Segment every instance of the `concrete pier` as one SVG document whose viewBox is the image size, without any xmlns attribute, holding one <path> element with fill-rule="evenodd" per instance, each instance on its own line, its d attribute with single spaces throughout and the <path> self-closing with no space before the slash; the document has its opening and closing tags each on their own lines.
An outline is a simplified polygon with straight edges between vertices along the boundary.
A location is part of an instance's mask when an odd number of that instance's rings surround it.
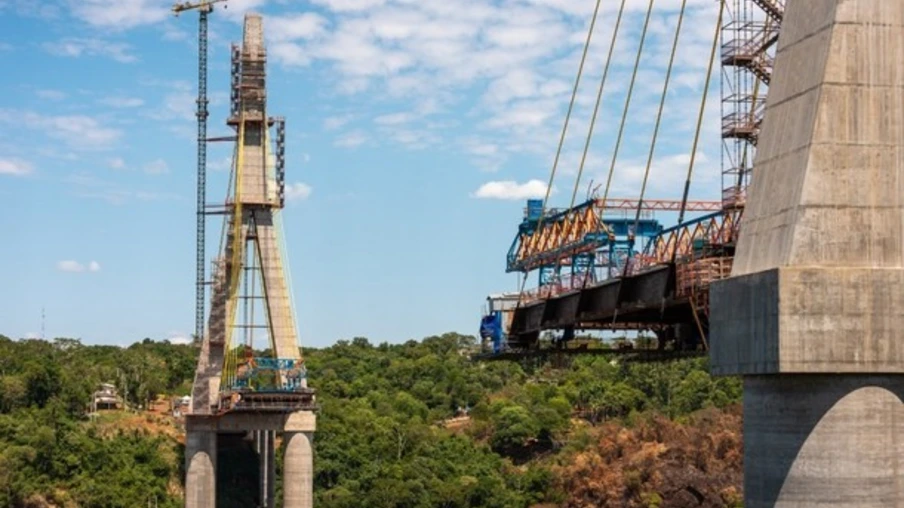
<svg viewBox="0 0 904 508">
<path fill-rule="evenodd" d="M 759 507 L 784 506 L 816 506 L 900 507 L 904 505 L 904 375 L 856 375 L 804 374 L 788 375 L 746 376 L 744 384 L 745 506 Z"/>
<path fill-rule="evenodd" d="M 285 428 L 284 439 L 285 450 L 283 480 L 284 508 L 313 508 L 313 436 L 316 429 L 316 416 L 311 411 L 299 411 L 290 416 Z"/>
<path fill-rule="evenodd" d="M 711 360 L 714 375 L 744 375 L 745 507 L 824 506 L 843 507 L 904 506 L 904 242 L 904 2 L 867 0 L 789 0 L 786 6 L 748 200 L 731 277 L 711 286 Z"/>
<path fill-rule="evenodd" d="M 274 443 L 275 445 L 275 432 L 270 430 L 255 430 L 253 433 L 255 445 L 255 449 L 258 454 L 259 460 L 260 480 L 260 506 L 263 508 L 273 508 L 275 504 L 276 469 Z"/>
<path fill-rule="evenodd" d="M 193 508 L 216 508 L 216 474 L 217 452 L 217 436 L 216 429 L 204 424 L 194 424 L 190 416 L 186 423 L 187 428 L 185 454 L 186 469 L 185 506 Z"/>
</svg>

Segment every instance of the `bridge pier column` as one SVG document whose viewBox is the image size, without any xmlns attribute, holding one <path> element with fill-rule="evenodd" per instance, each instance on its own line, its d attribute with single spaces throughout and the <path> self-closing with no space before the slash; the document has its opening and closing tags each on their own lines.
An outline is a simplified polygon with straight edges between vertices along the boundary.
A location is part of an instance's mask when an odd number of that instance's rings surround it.
<svg viewBox="0 0 904 508">
<path fill-rule="evenodd" d="M 283 479 L 284 508 L 313 508 L 313 435 L 316 428 L 316 415 L 310 411 L 299 411 L 290 415 L 284 429 L 285 454 L 284 458 Z"/>
<path fill-rule="evenodd" d="M 252 432 L 254 432 L 255 448 L 259 455 L 260 485 L 260 493 L 261 497 L 260 506 L 264 508 L 273 508 L 275 504 L 275 457 L 274 444 L 275 432 L 268 430 L 257 430 Z"/>
<path fill-rule="evenodd" d="M 745 507 L 904 507 L 904 252 L 904 84 L 900 79 L 904 50 L 904 3 L 867 0 L 794 0 L 786 3 L 749 194 L 730 278 L 713 283 L 710 292 L 711 365 L 714 374 L 744 376 Z"/>
<path fill-rule="evenodd" d="M 185 508 L 216 508 L 216 474 L 217 452 L 217 432 L 215 426 L 211 426 L 205 420 L 194 417 L 188 416 L 186 420 L 186 438 L 185 457 L 186 465 Z"/>
<path fill-rule="evenodd" d="M 868 507 L 904 506 L 904 480 L 901 473 L 904 461 L 904 375 L 838 374 L 789 374 L 789 375 L 744 376 L 744 426 L 745 507 L 756 508 L 795 506 Z"/>
</svg>

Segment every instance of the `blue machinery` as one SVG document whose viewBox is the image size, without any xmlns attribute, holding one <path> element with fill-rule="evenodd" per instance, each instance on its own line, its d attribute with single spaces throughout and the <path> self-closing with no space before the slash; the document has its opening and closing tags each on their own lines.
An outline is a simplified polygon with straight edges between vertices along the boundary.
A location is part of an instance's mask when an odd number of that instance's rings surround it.
<svg viewBox="0 0 904 508">
<path fill-rule="evenodd" d="M 617 217 L 612 216 L 604 217 L 597 200 L 592 199 L 567 210 L 550 210 L 539 225 L 544 201 L 537 199 L 528 200 L 524 218 L 508 252 L 506 272 L 528 272 L 539 269 L 539 286 L 545 286 L 561 279 L 563 266 L 570 268 L 571 275 L 592 274 L 595 268 L 614 268 L 623 267 L 624 262 L 633 255 L 637 237 L 648 239 L 658 235 L 663 229 L 659 222 L 649 217 L 638 220 L 635 228 L 635 221 L 625 210 Z"/>
<path fill-rule="evenodd" d="M 295 392 L 302 386 L 302 381 L 306 376 L 306 370 L 301 360 L 247 356 L 238 362 L 235 376 L 231 388 L 238 391 L 277 392 Z"/>
</svg>

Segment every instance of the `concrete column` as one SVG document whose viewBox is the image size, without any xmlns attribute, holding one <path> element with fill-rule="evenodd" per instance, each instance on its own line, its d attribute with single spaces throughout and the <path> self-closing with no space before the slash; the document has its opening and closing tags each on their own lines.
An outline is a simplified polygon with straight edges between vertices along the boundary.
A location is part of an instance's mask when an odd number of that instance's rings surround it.
<svg viewBox="0 0 904 508">
<path fill-rule="evenodd" d="M 216 508 L 216 473 L 217 451 L 217 437 L 216 430 L 192 429 L 187 425 L 185 457 L 186 465 L 185 508 Z"/>
<path fill-rule="evenodd" d="M 904 69 L 904 2 L 865 0 L 796 0 L 787 2 L 745 211 L 731 276 L 710 286 L 711 363 L 714 374 L 744 376 L 745 507 L 855 507 L 904 506 L 904 290 Z"/>
<path fill-rule="evenodd" d="M 255 448 L 258 453 L 259 457 L 260 485 L 259 489 L 261 498 L 260 502 L 260 506 L 266 508 L 271 508 L 275 506 L 275 463 L 274 442 L 275 432 L 267 430 L 258 430 L 254 431 L 255 439 Z"/>
<path fill-rule="evenodd" d="M 276 431 L 266 431 L 267 439 L 267 475 L 268 480 L 267 485 L 267 502 L 264 506 L 271 508 L 275 507 L 276 503 L 275 495 L 276 489 L 276 467 L 275 444 Z"/>
<path fill-rule="evenodd" d="M 786 375 L 744 376 L 744 426 L 745 508 L 814 506 L 874 508 L 904 505 L 904 375 L 881 375 L 790 374 Z"/>
<path fill-rule="evenodd" d="M 284 434 L 285 448 L 283 475 L 284 508 L 313 508 L 313 434 L 316 428 L 316 416 L 311 411 L 300 411 L 290 415 L 285 426 Z"/>
</svg>

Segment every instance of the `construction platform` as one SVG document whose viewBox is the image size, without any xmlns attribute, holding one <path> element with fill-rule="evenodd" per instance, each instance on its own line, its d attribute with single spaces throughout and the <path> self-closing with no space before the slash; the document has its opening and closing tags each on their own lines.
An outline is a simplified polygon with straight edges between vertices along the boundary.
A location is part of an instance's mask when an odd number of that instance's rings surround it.
<svg viewBox="0 0 904 508">
<path fill-rule="evenodd" d="M 315 401 L 315 390 L 311 388 L 299 388 L 294 391 L 275 391 L 233 390 L 221 394 L 219 408 L 221 414 L 229 412 L 254 412 L 291 413 L 297 411 L 316 411 L 320 408 Z"/>
<path fill-rule="evenodd" d="M 709 258 L 689 264 L 668 264 L 655 266 L 636 274 L 610 279 L 586 288 L 522 304 L 513 310 L 505 350 L 517 353 L 536 350 L 540 347 L 540 332 L 548 330 L 565 330 L 567 336 L 578 330 L 650 330 L 657 334 L 660 350 L 664 350 L 669 342 L 671 351 L 705 351 L 705 337 L 709 326 L 707 314 L 707 292 L 697 292 L 695 288 L 707 286 L 711 279 L 720 278 L 724 270 L 730 270 L 730 258 Z"/>
</svg>

